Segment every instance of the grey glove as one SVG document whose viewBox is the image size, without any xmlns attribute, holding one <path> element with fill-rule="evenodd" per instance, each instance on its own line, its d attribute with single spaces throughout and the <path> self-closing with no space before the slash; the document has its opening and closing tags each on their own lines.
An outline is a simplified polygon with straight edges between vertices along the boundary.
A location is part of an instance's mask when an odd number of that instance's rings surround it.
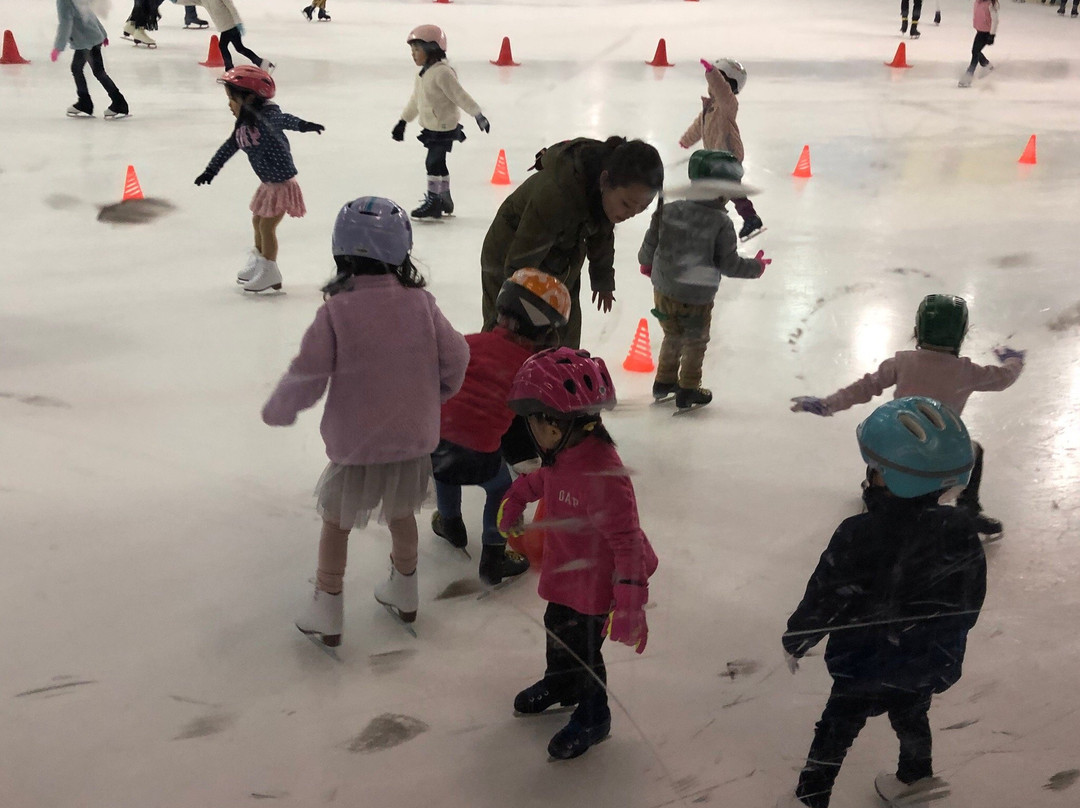
<svg viewBox="0 0 1080 808">
<path fill-rule="evenodd" d="M 480 130 L 486 133 L 490 133 L 490 124 L 487 118 L 482 114 L 478 114 L 475 119 Z"/>
</svg>

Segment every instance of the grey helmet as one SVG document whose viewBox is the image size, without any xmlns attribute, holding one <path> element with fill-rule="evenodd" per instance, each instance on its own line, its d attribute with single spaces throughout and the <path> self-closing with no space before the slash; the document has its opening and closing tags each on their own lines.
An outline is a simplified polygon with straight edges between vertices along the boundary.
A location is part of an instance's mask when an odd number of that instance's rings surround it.
<svg viewBox="0 0 1080 808">
<path fill-rule="evenodd" d="M 401 266 L 411 250 L 413 242 L 411 222 L 406 211 L 394 202 L 385 198 L 368 196 L 359 198 L 345 204 L 340 210 L 335 223 L 332 238 L 332 255 L 368 257 L 394 266 Z"/>
<path fill-rule="evenodd" d="M 747 72 L 741 63 L 736 60 L 728 58 L 721 58 L 716 60 L 712 63 L 714 68 L 722 73 L 731 81 L 736 85 L 734 91 L 737 95 L 744 87 L 747 80 Z"/>
</svg>

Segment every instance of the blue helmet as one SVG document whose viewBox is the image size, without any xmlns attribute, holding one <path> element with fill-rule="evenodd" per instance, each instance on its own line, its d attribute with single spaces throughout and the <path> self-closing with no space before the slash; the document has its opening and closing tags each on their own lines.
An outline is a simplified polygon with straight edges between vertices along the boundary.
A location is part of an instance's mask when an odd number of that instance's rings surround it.
<svg viewBox="0 0 1080 808">
<path fill-rule="evenodd" d="M 971 440 L 961 419 L 950 409 L 934 399 L 912 396 L 893 400 L 880 406 L 856 428 L 857 439 L 863 458 L 868 465 L 880 472 L 889 491 L 900 498 L 912 498 L 968 483 L 974 460 Z"/>
<path fill-rule="evenodd" d="M 333 255 L 369 257 L 394 266 L 402 266 L 412 247 L 412 229 L 408 214 L 399 206 L 389 199 L 368 196 L 359 198 L 345 204 L 337 215 L 332 237 L 332 247 Z"/>
</svg>

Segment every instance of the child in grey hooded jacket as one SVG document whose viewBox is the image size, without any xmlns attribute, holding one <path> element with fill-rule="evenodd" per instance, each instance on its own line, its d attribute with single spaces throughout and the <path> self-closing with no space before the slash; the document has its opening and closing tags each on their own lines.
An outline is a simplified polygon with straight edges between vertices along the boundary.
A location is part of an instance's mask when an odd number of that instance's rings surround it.
<svg viewBox="0 0 1080 808">
<path fill-rule="evenodd" d="M 58 19 L 58 27 L 50 59 L 55 62 L 63 50 L 70 45 L 74 51 L 71 68 L 78 95 L 76 103 L 67 109 L 67 115 L 72 117 L 93 116 L 93 104 L 84 74 L 85 64 L 89 62 L 93 74 L 109 95 L 111 103 L 104 117 L 108 119 L 127 117 L 129 113 L 128 103 L 106 71 L 103 62 L 101 48 L 108 45 L 107 34 L 100 21 L 91 9 L 88 0 L 56 0 Z"/>
<path fill-rule="evenodd" d="M 745 197 L 746 190 L 741 184 L 742 166 L 730 152 L 698 149 L 691 157 L 689 165 L 690 187 L 686 191 L 687 198 L 658 204 L 638 255 L 642 273 L 650 277 L 654 287 L 655 314 L 664 333 L 653 390 L 654 397 L 659 401 L 674 395 L 677 407 L 682 410 L 706 404 L 712 400 L 712 392 L 701 387 L 703 360 L 710 335 L 711 315 L 721 277 L 760 278 L 770 261 L 760 250 L 754 258 L 744 258 L 737 253 L 738 242 L 733 223 L 726 212 L 726 201 L 734 197 Z"/>
</svg>

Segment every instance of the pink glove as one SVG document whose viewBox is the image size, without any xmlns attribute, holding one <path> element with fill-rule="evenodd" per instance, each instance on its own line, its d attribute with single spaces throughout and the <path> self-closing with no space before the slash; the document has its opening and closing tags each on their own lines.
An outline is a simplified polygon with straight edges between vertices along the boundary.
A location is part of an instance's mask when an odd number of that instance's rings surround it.
<svg viewBox="0 0 1080 808">
<path fill-rule="evenodd" d="M 755 257 L 755 259 L 761 267 L 761 274 L 763 275 L 768 265 L 772 263 L 772 259 L 768 259 L 764 257 L 764 250 L 759 250 Z"/>
<path fill-rule="evenodd" d="M 59 50 L 54 48 L 50 54 L 50 58 L 52 62 L 57 62 L 60 52 Z"/>
<path fill-rule="evenodd" d="M 708 73 L 715 69 L 713 64 L 705 59 L 699 59 L 700 62 L 703 66 L 707 74 Z"/>
<path fill-rule="evenodd" d="M 646 646 L 648 631 L 646 617 L 643 607 L 648 600 L 648 585 L 621 583 L 614 585 L 615 607 L 608 617 L 603 628 L 603 634 L 607 634 L 614 641 L 635 647 L 636 653 L 641 654 Z"/>
<path fill-rule="evenodd" d="M 647 277 L 651 278 L 652 270 L 652 266 L 650 265 L 641 264 L 639 268 L 641 274 Z"/>
<path fill-rule="evenodd" d="M 103 41 L 102 46 L 105 47 L 109 46 L 109 39 L 106 37 Z"/>
</svg>

